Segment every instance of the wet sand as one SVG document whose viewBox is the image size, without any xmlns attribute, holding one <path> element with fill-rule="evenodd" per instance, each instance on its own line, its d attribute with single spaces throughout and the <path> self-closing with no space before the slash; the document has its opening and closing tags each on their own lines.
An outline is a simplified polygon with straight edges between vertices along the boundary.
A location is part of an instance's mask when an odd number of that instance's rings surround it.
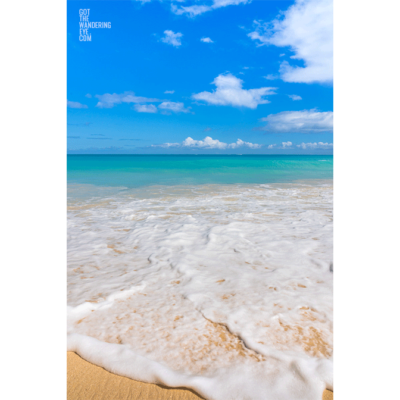
<svg viewBox="0 0 400 400">
<path fill-rule="evenodd" d="M 180 388 L 179 389 L 163 387 L 159 385 L 140 382 L 113 374 L 97 366 L 86 361 L 73 352 L 67 352 L 67 400 L 140 400 L 199 400 L 203 398 L 190 389 Z M 333 400 L 333 393 L 329 391 L 325 390 L 323 394 L 323 400 Z"/>
</svg>

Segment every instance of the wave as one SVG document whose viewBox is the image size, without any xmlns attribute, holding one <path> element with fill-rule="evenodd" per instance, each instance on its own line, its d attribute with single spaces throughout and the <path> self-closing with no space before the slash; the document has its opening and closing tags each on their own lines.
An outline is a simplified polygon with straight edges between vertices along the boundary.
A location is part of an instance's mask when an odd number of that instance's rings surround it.
<svg viewBox="0 0 400 400">
<path fill-rule="evenodd" d="M 332 184 L 323 183 L 310 185 L 305 183 L 287 184 L 178 187 L 165 189 L 158 187 L 137 191 L 123 191 L 105 198 L 89 199 L 75 199 L 68 213 L 68 346 L 86 359 L 113 372 L 146 382 L 156 382 L 171 386 L 188 386 L 208 399 L 320 399 L 325 388 L 332 388 L 332 273 L 329 268 L 332 261 Z"/>
</svg>

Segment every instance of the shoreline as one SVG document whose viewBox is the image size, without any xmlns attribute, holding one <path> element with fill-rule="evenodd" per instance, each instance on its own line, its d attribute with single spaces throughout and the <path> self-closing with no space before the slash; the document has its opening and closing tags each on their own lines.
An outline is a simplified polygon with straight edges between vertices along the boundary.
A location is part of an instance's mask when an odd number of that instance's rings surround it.
<svg viewBox="0 0 400 400">
<path fill-rule="evenodd" d="M 67 354 L 67 400 L 109 400 L 113 399 L 118 400 L 199 400 L 205 400 L 191 389 L 183 388 L 171 388 L 159 385 L 137 381 L 121 376 L 112 373 L 83 359 L 77 353 L 68 351 Z"/>
<path fill-rule="evenodd" d="M 192 390 L 187 388 L 170 388 L 156 384 L 146 383 L 134 380 L 114 374 L 81 358 L 77 353 L 68 351 L 67 354 L 67 400 L 84 400 L 88 399 L 95 400 L 154 400 L 206 400 Z M 333 392 L 324 389 L 322 400 L 333 400 Z"/>
</svg>

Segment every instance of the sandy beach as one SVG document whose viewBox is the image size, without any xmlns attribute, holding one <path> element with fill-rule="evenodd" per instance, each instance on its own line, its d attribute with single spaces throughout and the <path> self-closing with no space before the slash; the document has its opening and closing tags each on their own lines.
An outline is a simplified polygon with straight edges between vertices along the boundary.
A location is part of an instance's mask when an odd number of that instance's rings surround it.
<svg viewBox="0 0 400 400">
<path fill-rule="evenodd" d="M 334 184 L 333 125 L 333 0 L 294 0 L 278 3 L 243 0 L 173 0 L 169 2 L 140 0 L 141 4 L 129 2 L 97 2 L 95 11 L 71 1 L 67 21 L 75 36 L 68 31 L 68 69 L 66 189 L 66 351 L 76 354 L 69 355 L 69 399 L 168 399 L 202 398 L 206 400 L 321 400 L 333 392 L 333 223 Z M 93 63 L 93 57 L 103 45 L 115 56 L 111 62 Z M 93 12 L 103 13 L 108 30 L 88 32 L 96 25 Z"/>
<path fill-rule="evenodd" d="M 175 389 L 163 387 L 157 385 L 140 382 L 108 372 L 104 369 L 86 361 L 74 352 L 67 352 L 67 399 L 70 400 L 109 400 L 113 399 L 124 400 L 131 400 L 146 399 L 151 400 L 155 399 L 160 400 L 198 400 L 202 398 L 189 389 Z"/>
<path fill-rule="evenodd" d="M 159 382 L 165 387 L 191 388 L 203 397 L 224 400 L 234 396 L 238 399 L 271 400 L 284 399 L 319 400 L 325 388 L 332 388 L 332 252 L 332 186 L 330 182 L 319 181 L 314 183 L 298 183 L 267 185 L 200 186 L 169 189 L 167 197 L 163 188 L 142 189 L 108 198 L 70 200 L 68 223 L 68 350 L 113 373 L 143 382 Z M 141 397 L 154 386 L 139 384 L 128 379 L 129 385 L 125 386 L 120 378 L 114 390 L 114 378 L 84 378 L 95 390 L 95 399 L 104 391 L 106 398 L 128 398 L 139 392 Z M 69 395 L 76 399 L 80 390 L 85 390 L 83 399 L 91 389 L 77 383 Z M 87 369 L 77 377 L 83 379 Z M 161 398 L 158 393 L 149 397 Z"/>
<path fill-rule="evenodd" d="M 67 352 L 67 400 L 109 400 L 113 399 L 117 400 L 150 400 L 154 399 L 161 400 L 194 400 L 203 399 L 199 395 L 189 389 L 182 388 L 178 389 L 162 387 L 158 385 L 140 382 L 113 374 L 97 366 L 86 361 L 73 352 Z M 333 400 L 333 393 L 325 389 L 322 400 Z"/>
</svg>

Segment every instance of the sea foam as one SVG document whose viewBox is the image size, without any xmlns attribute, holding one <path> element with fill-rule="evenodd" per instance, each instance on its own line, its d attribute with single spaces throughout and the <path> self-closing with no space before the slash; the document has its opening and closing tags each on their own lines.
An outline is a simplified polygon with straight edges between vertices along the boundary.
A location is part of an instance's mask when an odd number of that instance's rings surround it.
<svg viewBox="0 0 400 400">
<path fill-rule="evenodd" d="M 68 348 L 107 370 L 138 380 L 192 388 L 207 399 L 223 400 L 234 399 L 320 399 L 324 388 L 332 388 L 332 229 L 332 181 L 311 183 L 249 185 L 152 187 L 120 192 L 96 198 L 75 197 L 69 200 L 68 223 Z"/>
</svg>

